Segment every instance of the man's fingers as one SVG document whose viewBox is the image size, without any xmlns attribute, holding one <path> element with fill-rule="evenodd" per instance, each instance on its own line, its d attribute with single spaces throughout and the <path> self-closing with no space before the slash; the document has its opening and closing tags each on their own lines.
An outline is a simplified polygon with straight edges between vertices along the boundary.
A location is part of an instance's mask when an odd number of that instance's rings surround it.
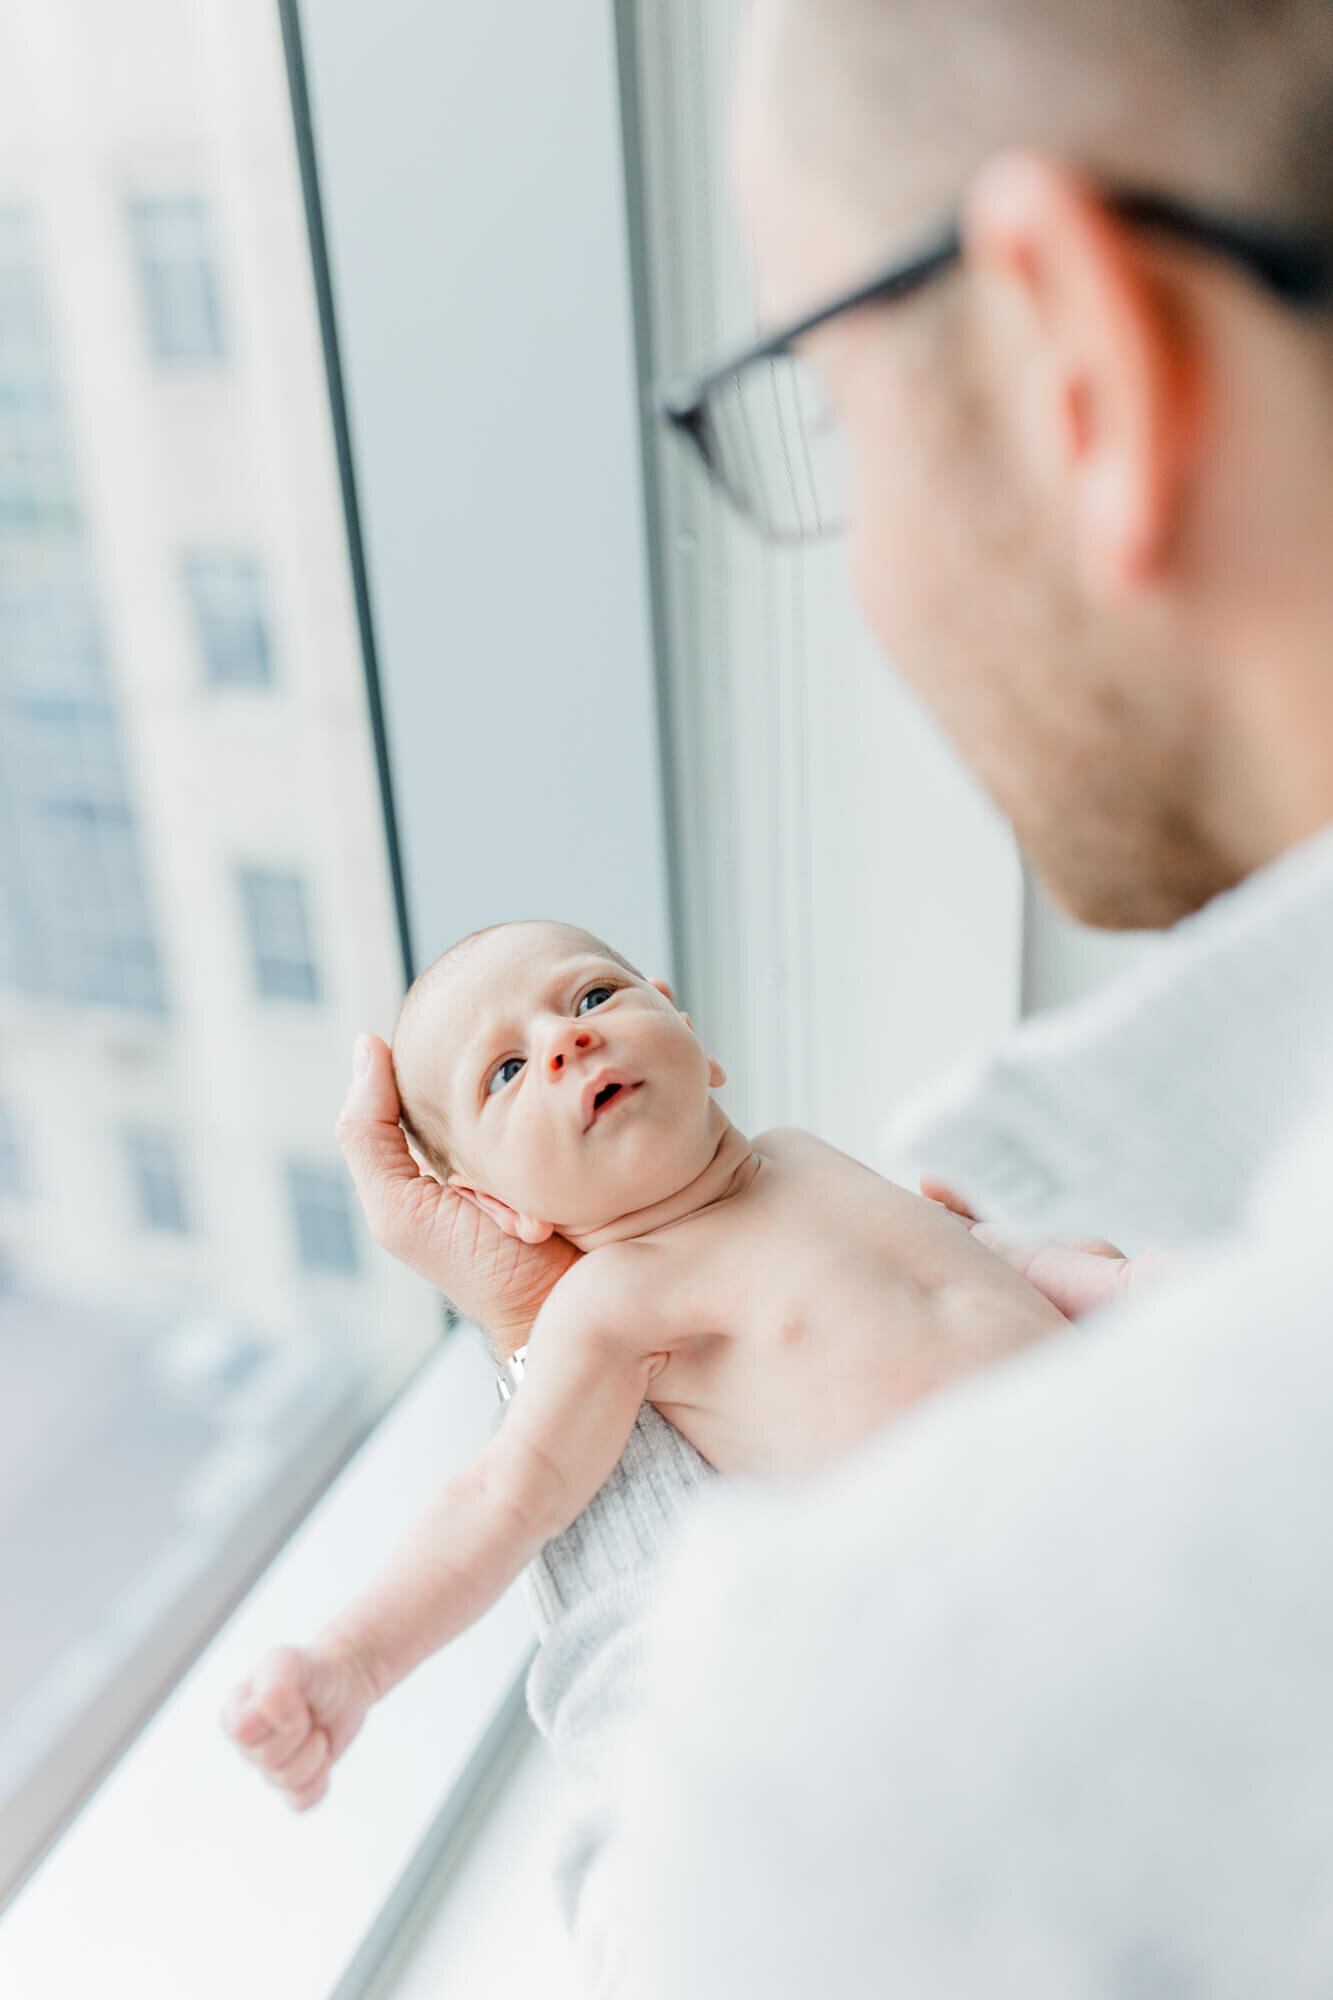
<svg viewBox="0 0 1333 2000">
<path fill-rule="evenodd" d="M 1131 1263 L 1108 1245 L 1095 1250 L 1066 1245 L 1017 1245 L 1003 1241 L 989 1225 L 975 1225 L 971 1234 L 1007 1261 L 1068 1318 L 1075 1319 L 1125 1293 L 1131 1281 Z"/>
<path fill-rule="evenodd" d="M 944 1183 L 923 1174 L 919 1183 L 921 1193 L 925 1198 L 936 1202 L 969 1221 L 976 1221 L 975 1214 L 961 1197 Z"/>
<path fill-rule="evenodd" d="M 355 1046 L 353 1075 L 335 1131 L 373 1236 L 387 1247 L 408 1201 L 418 1201 L 424 1188 L 438 1196 L 440 1185 L 421 1174 L 399 1123 L 400 1104 L 387 1045 L 376 1035 L 362 1035 Z"/>
<path fill-rule="evenodd" d="M 353 1050 L 353 1071 L 341 1116 L 356 1121 L 385 1121 L 396 1126 L 401 1108 L 388 1045 L 378 1036 L 366 1033 L 357 1037 Z"/>
</svg>

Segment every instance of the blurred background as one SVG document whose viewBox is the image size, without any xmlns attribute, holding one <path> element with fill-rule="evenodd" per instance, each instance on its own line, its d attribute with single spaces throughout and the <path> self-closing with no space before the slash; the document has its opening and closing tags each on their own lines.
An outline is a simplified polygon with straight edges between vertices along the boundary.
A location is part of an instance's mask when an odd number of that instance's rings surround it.
<svg viewBox="0 0 1333 2000">
<path fill-rule="evenodd" d="M 449 1329 L 438 1298 L 369 1243 L 332 1135 L 356 1031 L 389 1032 L 405 979 L 467 928 L 519 915 L 585 922 L 675 987 L 731 1078 L 722 1101 L 744 1129 L 794 1122 L 906 1179 L 879 1136 L 904 1096 L 1023 1012 L 1081 992 L 1142 945 L 1082 934 L 1043 906 L 995 816 L 864 635 L 835 544 L 776 551 L 735 521 L 652 420 L 650 389 L 755 331 L 745 247 L 731 218 L 723 108 L 740 0 L 626 0 L 601 10 L 389 0 L 375 13 L 341 0 L 0 0 L 0 1888 L 18 1878 Z"/>
<path fill-rule="evenodd" d="M 391 1018 L 404 967 L 281 45 L 272 8 L 247 0 L 215 10 L 146 0 L 27 6 L 0 3 L 0 1588 L 0 1878 L 9 1873 L 145 1706 L 270 1544 L 440 1334 L 440 1314 L 422 1288 L 370 1245 L 333 1137 L 341 1080 L 356 1029 Z"/>
</svg>

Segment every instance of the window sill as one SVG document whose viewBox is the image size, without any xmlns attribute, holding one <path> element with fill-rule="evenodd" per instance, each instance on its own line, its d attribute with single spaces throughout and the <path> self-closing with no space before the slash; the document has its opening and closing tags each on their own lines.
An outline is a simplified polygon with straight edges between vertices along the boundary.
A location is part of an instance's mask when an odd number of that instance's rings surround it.
<svg viewBox="0 0 1333 2000">
<path fill-rule="evenodd" d="M 217 1718 L 226 1693 L 269 1645 L 305 1639 L 378 1566 L 429 1493 L 480 1449 L 490 1435 L 495 1406 L 492 1372 L 476 1340 L 462 1332 L 447 1340 L 314 1509 L 10 1905 L 0 1926 L 0 1990 L 32 2000 L 62 2000 L 131 1978 L 138 2000 L 234 2000 L 238 1993 L 276 2000 L 327 2000 L 359 1952 L 475 1755 L 532 1649 L 531 1620 L 517 1585 L 472 1629 L 421 1667 L 373 1714 L 334 1771 L 327 1797 L 308 1814 L 293 1814 L 224 1737 Z"/>
</svg>

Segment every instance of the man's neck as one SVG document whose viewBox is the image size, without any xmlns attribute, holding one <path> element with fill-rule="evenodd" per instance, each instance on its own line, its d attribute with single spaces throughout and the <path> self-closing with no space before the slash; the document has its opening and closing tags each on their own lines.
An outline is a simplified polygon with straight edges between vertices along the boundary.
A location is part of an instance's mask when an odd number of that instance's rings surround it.
<svg viewBox="0 0 1333 2000">
<path fill-rule="evenodd" d="M 561 1230 L 566 1239 L 585 1252 L 610 1244 L 630 1240 L 695 1214 L 745 1190 L 758 1168 L 759 1161 L 747 1137 L 725 1118 L 717 1145 L 705 1168 L 681 1189 L 660 1201 L 588 1231 Z"/>
</svg>

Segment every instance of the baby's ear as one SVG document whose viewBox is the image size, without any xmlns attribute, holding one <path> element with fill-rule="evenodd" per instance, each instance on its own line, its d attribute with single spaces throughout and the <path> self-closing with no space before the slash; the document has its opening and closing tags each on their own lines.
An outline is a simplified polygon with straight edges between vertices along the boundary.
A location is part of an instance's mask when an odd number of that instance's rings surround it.
<svg viewBox="0 0 1333 2000">
<path fill-rule="evenodd" d="M 718 1088 L 725 1084 L 727 1080 L 725 1071 L 717 1061 L 709 1057 L 709 1088 Z M 661 979 L 653 979 L 648 983 L 665 996 L 673 1006 L 677 1006 L 672 989 L 666 981 Z M 693 1028 L 692 1020 L 688 1013 L 678 1008 L 687 1027 Z"/>
<path fill-rule="evenodd" d="M 451 1189 L 491 1218 L 504 1233 L 526 1243 L 541 1244 L 554 1234 L 554 1226 L 527 1215 L 521 1215 L 497 1198 L 483 1192 L 466 1183 L 461 1174 L 450 1174 L 448 1184 Z"/>
</svg>

